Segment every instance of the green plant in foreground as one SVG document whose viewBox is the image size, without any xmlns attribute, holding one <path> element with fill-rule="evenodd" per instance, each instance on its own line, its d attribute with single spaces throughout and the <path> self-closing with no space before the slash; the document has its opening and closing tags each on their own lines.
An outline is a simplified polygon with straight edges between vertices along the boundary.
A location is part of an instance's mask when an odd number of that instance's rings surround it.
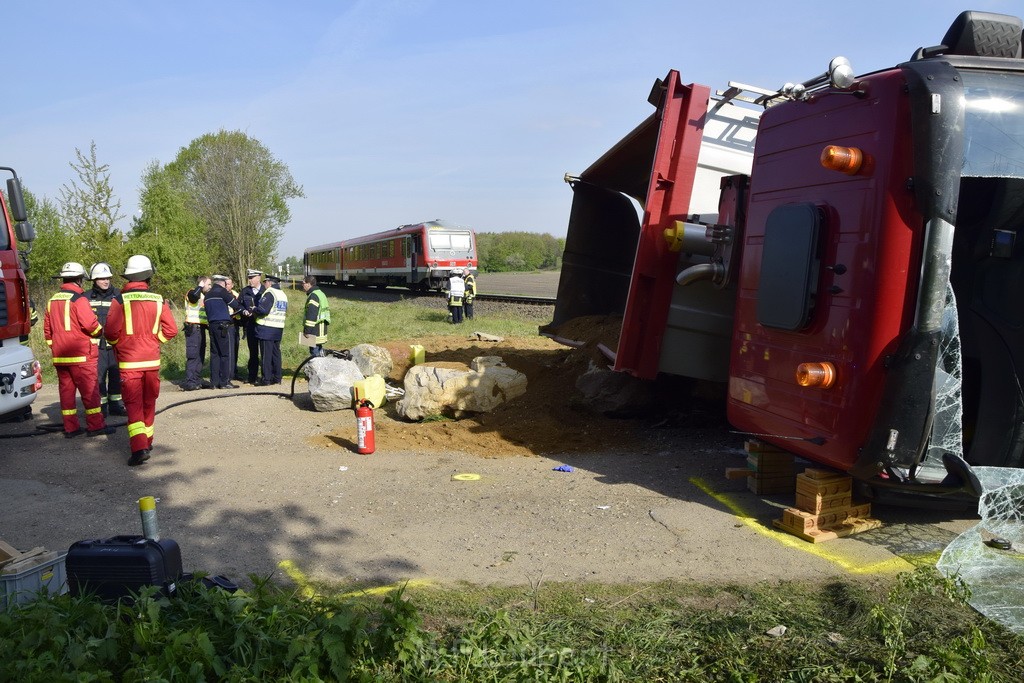
<svg viewBox="0 0 1024 683">
<path fill-rule="evenodd" d="M 921 630 L 933 628 L 927 621 L 935 600 L 961 607 L 966 606 L 970 596 L 970 589 L 960 577 L 945 577 L 931 568 L 919 568 L 900 576 L 890 590 L 885 601 L 872 608 L 871 618 L 885 646 L 887 655 L 883 665 L 887 681 L 891 681 L 903 666 L 927 680 L 957 680 L 986 681 L 992 680 L 985 651 L 987 645 L 984 635 L 975 624 L 968 625 L 966 633 L 941 634 L 949 639 L 941 639 L 937 647 L 921 647 Z M 912 649 L 927 650 L 913 656 Z M 950 673 L 964 678 L 949 678 Z"/>
<path fill-rule="evenodd" d="M 737 586 L 703 586 L 670 582 L 634 585 L 558 584 L 500 587 L 465 586 L 396 591 L 385 597 L 352 597 L 351 587 L 338 587 L 338 598 L 321 585 L 318 597 L 306 598 L 253 576 L 253 589 L 232 594 L 187 583 L 171 601 L 149 589 L 133 604 L 104 605 L 89 597 L 41 599 L 0 612 L 0 682 L 13 681 L 431 681 L 697 681 L 902 681 L 1019 681 L 1024 659 L 1024 640 L 979 616 L 963 604 L 963 584 L 939 576 L 934 570 L 917 570 L 884 587 L 846 582 Z M 789 627 L 784 637 L 770 637 L 765 631 L 781 623 Z"/>
</svg>

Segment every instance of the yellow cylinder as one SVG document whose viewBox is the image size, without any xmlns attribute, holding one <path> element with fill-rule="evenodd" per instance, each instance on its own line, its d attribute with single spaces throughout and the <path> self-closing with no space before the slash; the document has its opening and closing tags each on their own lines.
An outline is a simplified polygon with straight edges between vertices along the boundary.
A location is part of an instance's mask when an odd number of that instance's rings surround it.
<svg viewBox="0 0 1024 683">
<path fill-rule="evenodd" d="M 423 345 L 415 344 L 410 346 L 410 364 L 414 366 L 421 364 L 425 361 L 425 351 Z"/>
</svg>

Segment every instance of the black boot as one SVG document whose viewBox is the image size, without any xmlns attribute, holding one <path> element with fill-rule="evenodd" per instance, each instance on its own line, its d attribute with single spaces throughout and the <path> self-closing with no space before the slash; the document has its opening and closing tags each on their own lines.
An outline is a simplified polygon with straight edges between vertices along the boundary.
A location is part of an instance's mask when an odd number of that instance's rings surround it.
<svg viewBox="0 0 1024 683">
<path fill-rule="evenodd" d="M 117 400 L 110 403 L 109 414 L 115 416 L 127 416 L 127 411 L 124 402 L 121 400 Z"/>
</svg>

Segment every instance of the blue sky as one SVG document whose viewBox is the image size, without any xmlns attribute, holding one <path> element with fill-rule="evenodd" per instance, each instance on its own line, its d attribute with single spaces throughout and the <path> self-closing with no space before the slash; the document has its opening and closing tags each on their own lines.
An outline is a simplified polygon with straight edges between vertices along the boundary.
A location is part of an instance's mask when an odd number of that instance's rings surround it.
<svg viewBox="0 0 1024 683">
<path fill-rule="evenodd" d="M 905 61 L 917 47 L 937 44 L 961 9 L 1022 14 L 1021 0 L 977 0 L 968 5 L 946 0 L 729 2 L 566 0 L 500 2 L 451 0 L 263 1 L 42 1 L 4 6 L 6 104 L 0 111 L 0 164 L 15 167 L 32 193 L 58 200 L 61 186 L 77 179 L 69 163 L 94 140 L 126 215 L 136 212 L 142 171 L 151 162 L 167 163 L 196 137 L 222 129 L 242 131 L 259 140 L 289 168 L 307 196 L 294 201 L 279 256 L 299 255 L 304 247 L 437 217 L 485 231 L 524 230 L 564 235 L 572 198 L 562 174 L 580 172 L 652 111 L 645 99 L 653 81 L 675 67 L 686 81 L 721 89 L 730 80 L 771 88 L 819 75 L 833 56 L 846 55 L 860 74 Z"/>
</svg>

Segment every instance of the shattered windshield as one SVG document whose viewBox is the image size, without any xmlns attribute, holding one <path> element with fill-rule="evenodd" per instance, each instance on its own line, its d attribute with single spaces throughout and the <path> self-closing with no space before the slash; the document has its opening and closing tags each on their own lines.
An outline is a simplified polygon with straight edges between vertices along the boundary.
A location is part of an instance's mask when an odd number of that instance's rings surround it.
<svg viewBox="0 0 1024 683">
<path fill-rule="evenodd" d="M 960 576 L 971 589 L 970 604 L 981 613 L 1018 633 L 1024 633 L 1024 470 L 1016 468 L 976 467 L 972 469 L 983 486 L 983 494 L 979 503 L 980 522 L 952 541 L 942 554 L 937 564 L 938 569 L 947 576 Z"/>
<path fill-rule="evenodd" d="M 963 176 L 1024 178 L 1024 84 L 1019 74 L 1004 74 L 961 70 L 964 87 L 965 120 Z"/>
</svg>

